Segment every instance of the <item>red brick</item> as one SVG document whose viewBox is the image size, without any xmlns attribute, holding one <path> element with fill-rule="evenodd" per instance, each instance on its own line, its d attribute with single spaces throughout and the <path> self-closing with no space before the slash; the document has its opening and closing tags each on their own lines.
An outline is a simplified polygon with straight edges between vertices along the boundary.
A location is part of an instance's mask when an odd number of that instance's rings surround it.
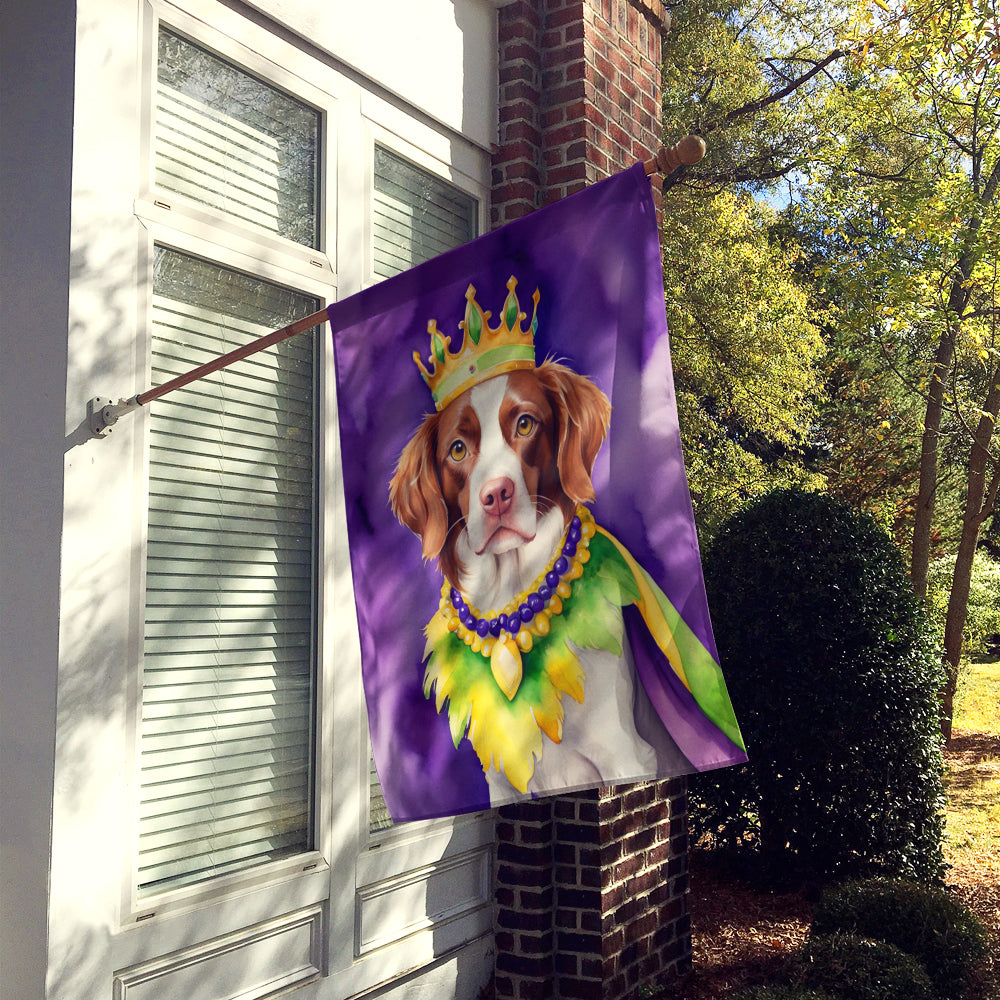
<svg viewBox="0 0 1000 1000">
<path fill-rule="evenodd" d="M 556 946 L 559 951 L 598 955 L 602 954 L 602 940 L 600 935 L 573 931 L 558 931 L 556 935 Z"/>
<path fill-rule="evenodd" d="M 546 933 L 535 935 L 523 933 L 519 935 L 518 948 L 523 955 L 551 956 L 553 950 L 554 932 L 550 929 Z"/>
<path fill-rule="evenodd" d="M 501 908 L 496 912 L 496 920 L 497 926 L 506 930 L 536 932 L 543 932 L 551 928 L 551 919 L 548 911 L 526 911 L 505 909 Z"/>
<path fill-rule="evenodd" d="M 552 108 L 545 111 L 543 115 L 542 124 L 543 128 L 547 131 L 564 122 L 566 118 L 566 108 Z"/>
<path fill-rule="evenodd" d="M 527 104 L 528 117 L 538 117 L 539 110 L 540 94 L 538 88 L 529 80 L 519 79 L 510 82 L 502 87 L 501 107 L 505 107 L 510 103 L 523 102 Z"/>
<path fill-rule="evenodd" d="M 537 118 L 537 107 L 535 103 L 520 100 L 516 102 L 502 104 L 499 110 L 498 118 L 501 126 L 511 122 L 522 121 L 530 123 L 534 129 Z"/>
<path fill-rule="evenodd" d="M 560 953 L 556 954 L 554 963 L 556 971 L 562 976 L 577 976 L 579 973 L 579 969 L 582 957 L 572 953 Z"/>
<path fill-rule="evenodd" d="M 555 44 L 542 47 L 542 66 L 545 71 L 559 67 L 566 67 L 571 64 L 585 59 L 585 45 L 582 37 L 562 40 Z"/>
<path fill-rule="evenodd" d="M 501 63 L 506 64 L 521 61 L 533 64 L 537 58 L 537 50 L 534 44 L 522 38 L 516 38 L 503 45 L 500 55 Z"/>
<path fill-rule="evenodd" d="M 546 868 L 522 868 L 515 865 L 500 865 L 498 869 L 497 877 L 500 882 L 507 885 L 530 887 L 543 887 L 548 881 L 550 877 L 550 871 Z"/>
<path fill-rule="evenodd" d="M 510 142 L 519 140 L 523 140 L 537 145 L 541 140 L 541 134 L 538 128 L 532 124 L 523 120 L 514 121 L 502 126 L 501 131 L 502 136 L 505 142 Z"/>
<path fill-rule="evenodd" d="M 626 893 L 635 895 L 647 893 L 659 883 L 660 879 L 659 873 L 655 871 L 645 871 L 626 881 Z"/>
<path fill-rule="evenodd" d="M 550 887 L 540 890 L 529 890 L 523 889 L 519 891 L 518 895 L 520 907 L 525 910 L 543 910 L 547 911 L 551 908 L 553 900 L 553 889 Z"/>
<path fill-rule="evenodd" d="M 569 1000 L 604 1000 L 605 995 L 603 985 L 599 980 L 575 978 L 567 977 L 560 982 L 560 996 Z"/>
<path fill-rule="evenodd" d="M 550 975 L 544 979 L 536 980 L 522 980 L 518 985 L 517 1000 L 551 1000 L 552 994 L 552 981 Z"/>
<path fill-rule="evenodd" d="M 548 956 L 539 956 L 529 957 L 508 952 L 497 951 L 495 966 L 498 971 L 515 975 L 543 979 L 551 977 L 551 963 Z"/>
</svg>

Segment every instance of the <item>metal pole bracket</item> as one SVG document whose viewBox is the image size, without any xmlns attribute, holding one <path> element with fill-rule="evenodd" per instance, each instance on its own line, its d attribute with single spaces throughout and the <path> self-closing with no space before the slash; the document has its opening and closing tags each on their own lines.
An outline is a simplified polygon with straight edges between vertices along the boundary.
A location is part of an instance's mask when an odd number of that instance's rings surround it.
<svg viewBox="0 0 1000 1000">
<path fill-rule="evenodd" d="M 110 434 L 113 426 L 121 415 L 135 409 L 140 405 L 135 397 L 128 399 L 119 399 L 117 403 L 108 398 L 97 396 L 87 401 L 87 414 L 88 422 L 92 435 L 99 438 L 103 438 Z"/>
</svg>

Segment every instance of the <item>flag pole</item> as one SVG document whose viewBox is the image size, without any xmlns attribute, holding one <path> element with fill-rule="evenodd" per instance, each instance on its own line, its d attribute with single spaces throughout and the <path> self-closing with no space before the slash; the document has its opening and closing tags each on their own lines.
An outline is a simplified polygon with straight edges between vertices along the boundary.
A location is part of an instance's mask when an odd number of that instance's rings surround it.
<svg viewBox="0 0 1000 1000">
<path fill-rule="evenodd" d="M 104 437 L 110 433 L 113 426 L 121 416 L 190 383 L 319 325 L 327 319 L 327 309 L 322 309 L 197 367 L 158 386 L 146 390 L 126 399 L 113 400 L 97 396 L 87 402 L 88 424 L 94 437 Z M 642 162 L 646 176 L 658 173 L 667 175 L 682 165 L 692 165 L 700 161 L 705 154 L 706 144 L 700 136 L 689 135 L 670 147 L 661 146 L 653 157 Z"/>
</svg>

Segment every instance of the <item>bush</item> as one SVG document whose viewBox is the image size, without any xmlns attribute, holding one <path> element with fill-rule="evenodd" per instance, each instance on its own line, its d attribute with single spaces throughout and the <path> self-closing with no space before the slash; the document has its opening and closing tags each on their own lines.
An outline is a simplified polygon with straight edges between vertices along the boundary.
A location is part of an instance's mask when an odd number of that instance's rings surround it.
<svg viewBox="0 0 1000 1000">
<path fill-rule="evenodd" d="M 792 974 L 802 987 L 824 989 L 839 1000 L 933 1000 L 933 990 L 927 973 L 918 960 L 890 944 L 847 934 L 839 934 L 811 938 L 799 956 Z"/>
<path fill-rule="evenodd" d="M 785 985 L 771 985 L 754 987 L 739 992 L 731 1000 L 840 1000 L 821 989 L 807 989 Z"/>
<path fill-rule="evenodd" d="M 1000 564 L 981 548 L 975 554 L 965 625 L 963 631 L 963 657 L 973 657 L 989 652 L 992 637 L 1000 633 Z M 947 610 L 955 562 L 955 557 L 943 557 L 932 562 L 928 574 L 927 598 L 931 616 L 942 636 Z"/>
<path fill-rule="evenodd" d="M 930 881 L 943 873 L 943 788 L 937 693 L 943 679 L 939 655 L 921 602 L 915 597 L 892 541 L 871 519 L 832 497 L 781 489 L 741 511 L 724 525 L 705 555 L 705 575 L 720 658 L 750 757 L 748 765 L 696 776 L 690 785 L 694 834 L 711 833 L 721 846 L 752 849 L 756 865 L 808 877 L 890 874 Z"/>
<path fill-rule="evenodd" d="M 919 960 L 927 971 L 939 995 L 946 997 L 960 997 L 973 968 L 987 953 L 986 935 L 980 922 L 963 904 L 942 888 L 922 886 L 902 879 L 875 879 L 828 888 L 823 894 L 815 909 L 812 933 L 816 935 L 848 932 L 890 943 Z"/>
</svg>

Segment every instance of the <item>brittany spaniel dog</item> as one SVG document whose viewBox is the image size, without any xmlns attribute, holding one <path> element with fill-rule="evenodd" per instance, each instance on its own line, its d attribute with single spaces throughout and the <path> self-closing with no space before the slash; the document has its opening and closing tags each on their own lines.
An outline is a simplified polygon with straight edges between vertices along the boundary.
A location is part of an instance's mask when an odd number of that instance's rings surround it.
<svg viewBox="0 0 1000 1000">
<path fill-rule="evenodd" d="M 547 361 L 535 368 L 497 375 L 463 392 L 440 412 L 429 415 L 405 446 L 390 485 L 390 503 L 395 516 L 421 539 L 424 559 L 436 559 L 439 569 L 470 606 L 498 609 L 531 586 L 550 562 L 579 504 L 593 499 L 592 468 L 609 426 L 611 406 L 606 396 L 589 379 L 556 362 Z M 583 648 L 577 650 L 585 681 L 582 703 L 567 698 L 560 740 L 546 739 L 526 791 L 534 794 L 655 775 L 658 754 L 642 735 L 649 713 L 626 640 L 620 656 L 603 649 Z M 513 789 L 502 769 L 486 769 L 493 802 L 509 800 Z"/>
</svg>

